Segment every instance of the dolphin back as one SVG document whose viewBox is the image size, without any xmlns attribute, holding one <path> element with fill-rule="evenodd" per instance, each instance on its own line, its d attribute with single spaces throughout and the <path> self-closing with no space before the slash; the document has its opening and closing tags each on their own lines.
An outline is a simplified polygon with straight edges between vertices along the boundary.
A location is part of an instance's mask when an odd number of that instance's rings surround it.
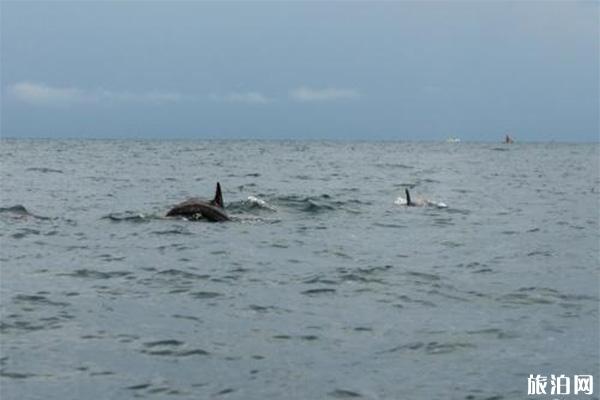
<svg viewBox="0 0 600 400">
<path fill-rule="evenodd" d="M 169 216 L 182 216 L 191 219 L 197 219 L 204 218 L 207 220 L 215 222 L 225 221 L 229 220 L 229 218 L 223 209 L 215 206 L 205 201 L 197 199 L 191 199 L 173 207 L 166 215 Z"/>
<path fill-rule="evenodd" d="M 223 199 L 220 184 L 221 183 L 217 182 L 216 191 L 214 199 L 210 201 L 194 198 L 188 200 L 173 207 L 165 216 L 182 216 L 191 219 L 198 219 L 203 218 L 210 221 L 215 222 L 227 221 L 229 218 L 224 209 L 223 204 Z"/>
</svg>

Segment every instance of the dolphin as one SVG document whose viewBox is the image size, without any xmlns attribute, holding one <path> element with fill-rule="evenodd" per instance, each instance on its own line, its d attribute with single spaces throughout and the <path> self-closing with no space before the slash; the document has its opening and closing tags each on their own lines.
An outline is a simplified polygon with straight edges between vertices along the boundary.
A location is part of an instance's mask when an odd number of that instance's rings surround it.
<svg viewBox="0 0 600 400">
<path fill-rule="evenodd" d="M 426 199 L 417 199 L 413 200 L 408 189 L 405 190 L 406 199 L 405 200 L 400 197 L 395 201 L 395 204 L 411 207 L 433 206 L 439 208 L 447 208 L 446 204 L 442 202 L 436 202 Z"/>
<path fill-rule="evenodd" d="M 415 202 L 412 201 L 410 195 L 410 193 L 408 189 L 405 189 L 406 199 L 406 206 L 423 206 L 424 204 L 424 203 L 418 200 Z"/>
<path fill-rule="evenodd" d="M 203 218 L 212 222 L 219 222 L 226 221 L 230 219 L 225 212 L 220 183 L 217 181 L 215 196 L 213 200 L 209 201 L 197 198 L 191 198 L 181 203 L 174 206 L 166 215 L 167 217 L 172 216 L 182 216 L 191 219 L 198 219 Z"/>
</svg>

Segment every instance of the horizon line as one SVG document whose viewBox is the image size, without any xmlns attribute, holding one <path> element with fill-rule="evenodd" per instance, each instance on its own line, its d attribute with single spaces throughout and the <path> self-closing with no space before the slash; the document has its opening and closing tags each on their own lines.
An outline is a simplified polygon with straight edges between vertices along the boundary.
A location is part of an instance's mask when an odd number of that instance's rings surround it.
<svg viewBox="0 0 600 400">
<path fill-rule="evenodd" d="M 216 137 L 175 137 L 171 138 L 161 137 L 138 137 L 132 136 L 124 137 L 120 136 L 96 137 L 57 136 L 59 137 L 45 136 L 4 136 L 0 135 L 0 140 L 28 140 L 32 141 L 39 140 L 100 141 L 216 141 L 237 141 L 292 142 L 388 142 L 421 143 L 445 143 L 458 146 L 462 143 L 477 144 L 505 144 L 502 139 L 496 140 L 480 140 L 462 139 L 458 142 L 447 142 L 448 138 L 442 139 L 413 139 L 391 138 L 283 138 L 279 137 L 267 138 L 237 137 L 228 137 L 224 138 Z M 537 140 L 533 139 L 523 140 L 516 139 L 513 144 L 541 144 L 545 143 L 576 144 L 600 144 L 600 137 L 594 141 L 589 141 L 585 140 L 581 141 L 558 140 L 554 139 L 548 140 Z"/>
</svg>

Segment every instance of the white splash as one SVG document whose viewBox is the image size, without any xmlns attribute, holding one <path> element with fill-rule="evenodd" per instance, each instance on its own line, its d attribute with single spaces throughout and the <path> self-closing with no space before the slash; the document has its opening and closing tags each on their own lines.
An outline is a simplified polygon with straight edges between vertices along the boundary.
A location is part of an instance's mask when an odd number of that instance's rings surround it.
<svg viewBox="0 0 600 400">
<path fill-rule="evenodd" d="M 425 199 L 415 199 L 413 202 L 414 206 L 430 206 L 440 208 L 448 208 L 447 204 L 443 202 L 438 202 Z M 402 197 L 398 197 L 394 202 L 394 204 L 402 206 L 406 206 L 407 205 L 407 201 L 406 199 Z"/>
<path fill-rule="evenodd" d="M 402 198 L 403 197 L 398 197 L 394 202 L 394 204 L 399 205 L 406 205 L 407 203 L 406 199 Z"/>
<path fill-rule="evenodd" d="M 247 201 L 251 203 L 255 204 L 261 207 L 271 210 L 275 210 L 275 208 L 270 205 L 265 201 L 261 199 L 254 196 L 248 196 Z"/>
</svg>

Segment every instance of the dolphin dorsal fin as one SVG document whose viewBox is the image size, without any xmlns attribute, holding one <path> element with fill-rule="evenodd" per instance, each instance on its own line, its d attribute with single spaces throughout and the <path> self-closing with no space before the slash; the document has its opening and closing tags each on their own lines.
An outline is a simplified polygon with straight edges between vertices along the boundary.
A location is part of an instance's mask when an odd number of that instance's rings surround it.
<svg viewBox="0 0 600 400">
<path fill-rule="evenodd" d="M 214 196 L 213 203 L 216 205 L 222 208 L 224 208 L 223 199 L 220 184 L 221 183 L 217 182 L 216 189 L 215 198 Z"/>
<path fill-rule="evenodd" d="M 406 198 L 406 202 L 407 206 L 411 206 L 412 204 L 409 191 L 408 189 L 405 189 Z"/>
</svg>

